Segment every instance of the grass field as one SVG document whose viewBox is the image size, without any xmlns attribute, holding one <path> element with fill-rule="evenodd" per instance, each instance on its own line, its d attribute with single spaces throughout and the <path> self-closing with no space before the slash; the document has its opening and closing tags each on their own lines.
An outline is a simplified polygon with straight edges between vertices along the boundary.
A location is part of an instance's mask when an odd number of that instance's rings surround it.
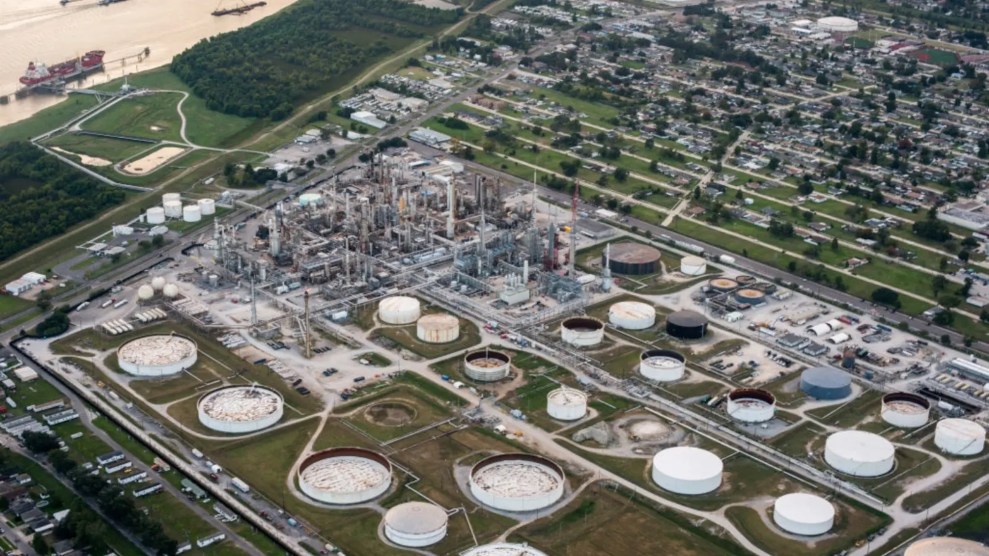
<svg viewBox="0 0 989 556">
<path fill-rule="evenodd" d="M 723 537 L 722 531 L 709 523 L 686 517 L 669 510 L 655 507 L 650 503 L 624 490 L 613 490 L 600 483 L 596 483 L 552 517 L 538 520 L 523 527 L 512 534 L 509 540 L 529 542 L 532 546 L 550 554 L 561 554 L 608 556 L 627 556 L 633 554 L 664 554 L 682 556 L 714 556 L 747 554 L 745 550 Z"/>
<path fill-rule="evenodd" d="M 458 339 L 452 342 L 437 344 L 426 343 L 418 339 L 416 335 L 416 325 L 400 326 L 383 326 L 376 329 L 368 338 L 387 344 L 392 344 L 393 348 L 405 349 L 426 359 L 433 359 L 454 353 L 472 347 L 480 342 L 480 335 L 477 327 L 473 322 L 460 318 L 460 335 Z"/>
<path fill-rule="evenodd" d="M 396 387 L 384 390 L 369 398 L 362 398 L 359 406 L 347 408 L 352 414 L 346 418 L 351 424 L 369 434 L 377 440 L 385 441 L 397 438 L 431 424 L 447 418 L 451 415 L 450 410 L 439 402 L 424 395 L 414 388 L 404 385 L 397 385 Z"/>
<path fill-rule="evenodd" d="M 123 99 L 82 124 L 83 129 L 118 135 L 123 135 L 160 140 L 181 141 L 180 129 L 182 124 L 176 107 L 183 96 L 178 93 L 158 93 L 148 95 L 136 96 Z"/>
</svg>

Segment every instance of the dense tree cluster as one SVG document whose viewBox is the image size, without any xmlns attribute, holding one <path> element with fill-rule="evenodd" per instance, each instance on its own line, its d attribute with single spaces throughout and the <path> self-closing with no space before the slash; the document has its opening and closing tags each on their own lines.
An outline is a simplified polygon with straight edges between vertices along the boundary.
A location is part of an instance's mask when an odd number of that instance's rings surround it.
<svg viewBox="0 0 989 556">
<path fill-rule="evenodd" d="M 461 17 L 462 10 L 444 10 L 423 7 L 401 0 L 366 0 L 358 3 L 345 0 L 304 0 L 293 7 L 246 28 L 201 41 L 172 60 L 171 70 L 205 100 L 210 109 L 241 116 L 283 119 L 290 114 L 296 102 L 325 90 L 369 61 L 392 52 L 399 43 L 394 37 L 416 38 L 425 36 L 439 26 L 452 23 Z"/>
<path fill-rule="evenodd" d="M 56 310 L 44 320 L 35 327 L 35 336 L 43 338 L 49 338 L 57 336 L 67 331 L 70 325 L 70 320 L 68 316 L 69 307 L 65 306 Z"/>
<path fill-rule="evenodd" d="M 88 220 L 104 210 L 121 202 L 124 198 L 123 192 L 103 184 L 74 170 L 27 143 L 11 143 L 0 148 L 0 201 L 5 209 L 0 213 L 0 261 L 51 237 L 58 236 L 77 223 Z"/>
</svg>

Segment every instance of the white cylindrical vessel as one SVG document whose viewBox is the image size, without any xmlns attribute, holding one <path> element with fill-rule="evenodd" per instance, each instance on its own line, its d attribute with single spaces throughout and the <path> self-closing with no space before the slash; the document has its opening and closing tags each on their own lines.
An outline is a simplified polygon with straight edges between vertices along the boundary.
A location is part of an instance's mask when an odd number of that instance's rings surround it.
<svg viewBox="0 0 989 556">
<path fill-rule="evenodd" d="M 661 349 L 645 350 L 640 356 L 639 373 L 644 377 L 651 380 L 662 382 L 670 382 L 678 380 L 685 375 L 685 357 L 676 351 Z"/>
<path fill-rule="evenodd" d="M 493 543 L 474 547 L 460 554 L 460 556 L 548 556 L 547 554 L 528 545 L 523 543 Z"/>
<path fill-rule="evenodd" d="M 826 533 L 833 527 L 835 515 L 835 508 L 830 502 L 819 496 L 805 493 L 793 493 L 778 497 L 774 504 L 773 519 L 777 526 L 789 533 L 805 536 L 814 536 Z"/>
<path fill-rule="evenodd" d="M 575 317 L 565 319 L 561 324 L 561 338 L 563 342 L 578 347 L 585 347 L 594 346 L 600 344 L 604 336 L 604 324 L 597 319 L 586 317 Z"/>
<path fill-rule="evenodd" d="M 619 328 L 631 330 L 641 330 L 649 328 L 655 324 L 656 314 L 655 308 L 647 303 L 632 301 L 623 301 L 613 304 L 609 309 L 609 322 L 613 325 Z"/>
<path fill-rule="evenodd" d="M 198 205 L 187 205 L 183 207 L 182 215 L 185 222 L 196 222 L 201 221 L 202 216 Z"/>
<path fill-rule="evenodd" d="M 422 316 L 417 322 L 417 338 L 423 342 L 436 344 L 452 342 L 459 338 L 460 330 L 459 319 L 453 315 L 447 314 L 431 314 Z"/>
<path fill-rule="evenodd" d="M 681 259 L 681 265 L 680 269 L 681 273 L 690 276 L 700 276 L 707 272 L 705 259 L 695 256 L 686 256 Z"/>
<path fill-rule="evenodd" d="M 831 434 L 827 439 L 825 447 L 825 461 L 836 470 L 849 475 L 861 477 L 876 477 L 887 473 L 893 469 L 895 462 L 895 448 L 888 440 L 876 434 L 863 431 L 847 430 Z"/>
<path fill-rule="evenodd" d="M 179 218 L 182 216 L 183 206 L 181 201 L 166 201 L 163 205 L 164 212 L 166 217 L 173 218 Z"/>
<path fill-rule="evenodd" d="M 388 491 L 392 480 L 392 466 L 388 459 L 378 453 L 361 448 L 348 448 L 327 449 L 308 456 L 300 465 L 297 478 L 300 490 L 314 500 L 328 504 L 341 505 L 357 504 L 370 501 Z"/>
<path fill-rule="evenodd" d="M 882 396 L 881 416 L 884 421 L 894 426 L 902 428 L 919 428 L 926 424 L 929 418 L 930 402 L 925 398 L 915 394 L 903 392 L 895 392 Z"/>
<path fill-rule="evenodd" d="M 448 519 L 446 511 L 436 504 L 414 501 L 400 504 L 388 510 L 384 518 L 384 531 L 387 538 L 392 542 L 401 546 L 417 548 L 433 545 L 441 541 L 447 535 Z"/>
<path fill-rule="evenodd" d="M 176 374 L 191 367 L 197 362 L 198 352 L 195 342 L 190 339 L 174 335 L 154 335 L 137 338 L 124 344 L 117 349 L 117 358 L 119 367 L 125 372 L 135 376 L 148 377 L 158 377 Z"/>
<path fill-rule="evenodd" d="M 742 388 L 734 390 L 728 394 L 727 405 L 727 412 L 734 420 L 746 423 L 760 423 L 772 420 L 774 416 L 776 404 L 775 396 L 767 390 Z"/>
<path fill-rule="evenodd" d="M 181 202 L 181 195 L 178 193 L 166 193 L 162 195 L 162 203 L 175 202 Z"/>
<path fill-rule="evenodd" d="M 530 454 L 511 453 L 492 456 L 479 462 L 472 467 L 469 480 L 470 492 L 481 504 L 498 510 L 514 512 L 525 512 L 538 510 L 550 506 L 560 500 L 564 493 L 566 481 L 563 469 L 549 459 Z"/>
<path fill-rule="evenodd" d="M 165 209 L 161 207 L 150 207 L 146 212 L 146 222 L 151 225 L 159 225 L 164 223 L 166 218 Z"/>
<path fill-rule="evenodd" d="M 935 429 L 934 441 L 937 447 L 948 454 L 964 456 L 976 455 L 982 452 L 986 438 L 986 430 L 982 425 L 970 420 L 958 418 L 947 418 L 938 422 Z"/>
<path fill-rule="evenodd" d="M 565 387 L 561 387 L 550 392 L 547 397 L 547 412 L 549 416 L 557 420 L 570 421 L 581 419 L 587 414 L 587 395 L 581 391 Z"/>
<path fill-rule="evenodd" d="M 464 370 L 467 377 L 482 382 L 490 382 L 504 379 L 510 374 L 511 364 L 511 358 L 507 353 L 488 349 L 484 349 L 468 353 L 464 359 Z"/>
<path fill-rule="evenodd" d="M 406 296 L 391 296 L 383 299 L 379 302 L 378 309 L 378 318 L 386 324 L 401 325 L 411 324 L 417 321 L 421 315 L 420 303 L 418 299 Z"/>
<path fill-rule="evenodd" d="M 154 297 L 155 289 L 150 285 L 146 284 L 139 287 L 137 293 L 138 299 L 142 301 L 146 301 L 150 300 Z"/>
<path fill-rule="evenodd" d="M 663 489 L 679 494 L 690 495 L 698 495 L 708 493 L 717 489 L 721 484 L 723 469 L 723 463 L 720 457 L 710 451 L 698 448 L 681 446 L 662 450 L 653 457 L 652 464 L 652 477 L 654 482 Z"/>
<path fill-rule="evenodd" d="M 199 208 L 202 215 L 206 216 L 215 214 L 215 201 L 212 199 L 201 199 L 196 202 Z"/>
<path fill-rule="evenodd" d="M 219 388 L 202 396 L 197 403 L 198 416 L 201 424 L 213 430 L 231 434 L 242 434 L 262 430 L 274 425 L 282 418 L 284 409 L 283 397 L 275 390 L 266 387 L 256 386 L 231 386 Z"/>
<path fill-rule="evenodd" d="M 299 205 L 303 207 L 311 205 L 319 205 L 322 201 L 322 195 L 315 193 L 303 193 L 298 197 Z"/>
</svg>

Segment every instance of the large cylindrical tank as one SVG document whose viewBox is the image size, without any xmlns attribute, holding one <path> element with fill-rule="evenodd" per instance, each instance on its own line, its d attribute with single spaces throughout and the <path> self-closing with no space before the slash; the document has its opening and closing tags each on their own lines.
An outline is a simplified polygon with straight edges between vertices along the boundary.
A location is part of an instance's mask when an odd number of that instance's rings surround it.
<svg viewBox="0 0 989 556">
<path fill-rule="evenodd" d="M 750 288 L 738 289 L 734 294 L 735 300 L 739 303 L 755 306 L 765 304 L 765 293 L 760 290 Z"/>
<path fill-rule="evenodd" d="M 654 307 L 646 303 L 634 301 L 622 301 L 614 304 L 609 308 L 609 322 L 613 325 L 619 328 L 631 330 L 643 330 L 651 327 L 655 324 L 656 312 Z"/>
<path fill-rule="evenodd" d="M 187 205 L 183 207 L 182 213 L 183 221 L 188 222 L 197 222 L 201 221 L 202 217 L 200 209 L 198 205 Z"/>
<path fill-rule="evenodd" d="M 181 195 L 178 193 L 166 193 L 162 195 L 162 203 L 177 202 L 181 202 Z"/>
<path fill-rule="evenodd" d="M 357 504 L 369 501 L 387 492 L 391 485 L 392 477 L 392 467 L 390 461 L 380 454 L 363 448 L 344 447 L 327 449 L 313 454 L 304 459 L 299 467 L 297 478 L 300 490 L 314 500 L 328 504 L 341 505 Z"/>
<path fill-rule="evenodd" d="M 773 419 L 776 405 L 775 396 L 767 390 L 748 388 L 740 388 L 732 391 L 728 394 L 727 405 L 727 412 L 734 420 L 746 423 L 762 423 Z"/>
<path fill-rule="evenodd" d="M 509 375 L 511 366 L 511 357 L 506 353 L 485 348 L 468 353 L 464 358 L 464 369 L 466 376 L 474 380 L 485 382 L 490 382 L 504 379 Z"/>
<path fill-rule="evenodd" d="M 706 260 L 700 257 L 690 255 L 688 256 L 684 256 L 681 260 L 680 272 L 689 276 L 699 276 L 707 272 L 706 264 Z"/>
<path fill-rule="evenodd" d="M 259 431 L 274 425 L 282 418 L 284 410 L 283 397 L 275 390 L 261 386 L 238 386 L 221 387 L 205 394 L 197 402 L 197 410 L 200 423 L 210 429 L 230 434 L 242 434 Z"/>
<path fill-rule="evenodd" d="M 876 434 L 863 431 L 847 430 L 831 434 L 827 439 L 825 446 L 825 460 L 830 466 L 839 471 L 846 474 L 859 477 L 874 477 L 886 474 L 893 469 L 895 462 L 895 448 L 888 440 Z"/>
<path fill-rule="evenodd" d="M 197 201 L 200 211 L 203 216 L 207 216 L 215 214 L 215 201 L 212 199 L 201 199 Z"/>
<path fill-rule="evenodd" d="M 547 397 L 547 413 L 553 418 L 558 420 L 569 421 L 577 420 L 583 418 L 587 412 L 587 395 L 583 392 L 571 388 L 561 387 L 550 392 Z"/>
<path fill-rule="evenodd" d="M 192 367 L 198 361 L 198 349 L 196 343 L 191 339 L 175 334 L 168 335 L 159 334 L 136 338 L 124 344 L 117 349 L 117 362 L 120 369 L 131 375 L 143 377 L 153 377 L 157 378 L 177 374 Z"/>
<path fill-rule="evenodd" d="M 727 278 L 714 278 L 708 281 L 708 288 L 717 292 L 727 292 L 738 288 L 739 284 L 734 280 Z"/>
<path fill-rule="evenodd" d="M 547 554 L 524 543 L 491 543 L 493 544 L 480 545 L 461 553 L 460 556 L 547 556 Z"/>
<path fill-rule="evenodd" d="M 598 345 L 603 340 L 604 332 L 604 324 L 600 321 L 596 319 L 588 317 L 574 317 L 565 319 L 561 324 L 561 338 L 564 343 L 579 347 L 586 347 Z"/>
<path fill-rule="evenodd" d="M 926 424 L 929 418 L 930 402 L 925 398 L 915 394 L 904 392 L 895 392 L 883 395 L 881 407 L 881 416 L 884 421 L 894 426 L 904 428 L 918 428 Z"/>
<path fill-rule="evenodd" d="M 773 517 L 775 524 L 788 533 L 805 536 L 814 536 L 826 533 L 833 527 L 835 515 L 834 506 L 828 501 L 820 496 L 804 493 L 792 493 L 777 498 L 774 504 Z"/>
<path fill-rule="evenodd" d="M 383 299 L 379 302 L 378 309 L 378 318 L 386 324 L 403 325 L 414 323 L 420 318 L 421 314 L 420 303 L 418 299 L 406 296 L 391 296 Z"/>
<path fill-rule="evenodd" d="M 952 455 L 969 456 L 981 453 L 984 447 L 986 438 L 986 430 L 982 425 L 970 420 L 958 418 L 947 418 L 940 421 L 936 424 L 934 439 L 936 446 L 943 451 Z"/>
<path fill-rule="evenodd" d="M 661 349 L 644 350 L 640 356 L 639 373 L 644 377 L 651 380 L 662 382 L 670 382 L 678 380 L 685 375 L 685 357 L 676 351 Z"/>
<path fill-rule="evenodd" d="M 816 399 L 823 400 L 839 400 L 849 396 L 851 392 L 851 376 L 846 372 L 830 367 L 813 367 L 805 370 L 801 375 L 800 387 L 803 392 Z"/>
<path fill-rule="evenodd" d="M 183 207 L 181 201 L 167 201 L 163 203 L 163 208 L 165 216 L 171 218 L 178 218 L 182 217 Z"/>
<path fill-rule="evenodd" d="M 706 333 L 708 325 L 708 318 L 697 312 L 689 310 L 682 310 L 671 314 L 667 317 L 666 326 L 666 331 L 669 335 L 679 339 L 699 339 L 704 337 Z"/>
<path fill-rule="evenodd" d="M 562 498 L 566 484 L 565 476 L 562 468 L 553 461 L 537 455 L 520 453 L 509 453 L 489 457 L 475 464 L 470 471 L 469 478 L 470 492 L 481 504 L 499 510 L 513 512 L 525 512 L 539 510 L 552 505 Z"/>
<path fill-rule="evenodd" d="M 417 322 L 417 338 L 423 342 L 436 344 L 452 342 L 458 339 L 460 332 L 459 319 L 453 315 L 447 314 L 431 314 L 422 316 Z"/>
<path fill-rule="evenodd" d="M 679 494 L 690 495 L 696 495 L 708 493 L 717 489 L 721 484 L 723 468 L 723 462 L 717 455 L 707 450 L 692 447 L 680 446 L 662 450 L 653 457 L 651 474 L 655 483 L 663 489 Z"/>
<path fill-rule="evenodd" d="M 146 222 L 151 225 L 159 225 L 164 223 L 166 218 L 165 209 L 161 207 L 150 207 L 146 212 Z"/>
<path fill-rule="evenodd" d="M 929 537 L 913 542 L 905 551 L 902 556 L 989 556 L 989 547 L 975 541 L 952 537 Z"/>
<path fill-rule="evenodd" d="M 400 504 L 388 510 L 384 518 L 384 533 L 389 540 L 397 545 L 415 548 L 429 546 L 441 541 L 447 535 L 448 519 L 446 511 L 441 507 L 431 503 L 413 501 Z"/>
<path fill-rule="evenodd" d="M 647 275 L 659 272 L 660 251 L 653 247 L 643 244 L 632 242 L 622 242 L 611 245 L 609 264 L 612 273 L 627 275 Z M 602 253 L 602 267 L 605 263 L 606 255 Z"/>
</svg>

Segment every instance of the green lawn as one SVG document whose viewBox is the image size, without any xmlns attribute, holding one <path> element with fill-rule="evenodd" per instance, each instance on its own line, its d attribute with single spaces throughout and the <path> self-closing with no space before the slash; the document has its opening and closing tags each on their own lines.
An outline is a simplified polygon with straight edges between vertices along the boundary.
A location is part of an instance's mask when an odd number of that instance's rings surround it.
<svg viewBox="0 0 989 556">
<path fill-rule="evenodd" d="M 161 140 L 181 141 L 180 129 L 181 123 L 177 109 L 178 102 L 183 98 L 180 93 L 156 93 L 125 98 L 88 120 L 81 126 L 85 129 L 99 132 Z"/>
</svg>

